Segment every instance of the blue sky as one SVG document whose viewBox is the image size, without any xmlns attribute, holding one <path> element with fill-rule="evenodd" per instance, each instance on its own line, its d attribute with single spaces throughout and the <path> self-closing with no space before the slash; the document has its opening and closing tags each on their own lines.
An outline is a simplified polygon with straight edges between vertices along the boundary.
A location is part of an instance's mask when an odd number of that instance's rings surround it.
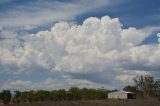
<svg viewBox="0 0 160 106">
<path fill-rule="evenodd" d="M 125 28 L 126 27 L 131 26 L 140 28 L 146 26 L 155 25 L 159 25 L 159 14 L 160 10 L 159 9 L 159 5 L 158 5 L 160 1 L 156 0 L 149 1 L 141 0 L 122 0 L 124 1 L 113 0 L 112 3 L 108 3 L 107 5 L 108 0 L 106 3 L 107 4 L 101 4 L 97 6 L 93 6 L 90 4 L 91 6 L 91 11 L 90 9 L 86 9 L 86 11 L 82 12 L 79 14 L 75 15 L 74 20 L 75 21 L 78 23 L 82 23 L 85 19 L 91 16 L 100 17 L 101 17 L 107 14 L 108 15 L 112 17 L 119 17 L 119 18 L 123 23 Z M 5 18 L 10 19 L 11 17 L 9 16 L 14 16 L 13 18 L 17 17 L 13 15 L 16 14 L 24 13 L 24 14 L 29 12 L 31 14 L 39 10 L 40 12 L 41 8 L 43 9 L 53 9 L 54 12 L 56 9 L 56 7 L 46 7 L 50 5 L 47 3 L 53 4 L 53 5 L 57 3 L 60 5 L 60 4 L 71 4 L 76 5 L 78 4 L 78 0 L 44 0 L 46 1 L 38 0 L 35 1 L 31 0 L 26 0 L 28 1 L 22 0 L 1 0 L 0 5 L 0 7 L 1 19 Z M 4 24 L 7 24 L 7 22 L 4 22 Z M 33 6 L 31 9 L 30 6 Z M 82 0 L 82 4 L 84 1 Z M 94 7 L 96 8 L 94 9 L 92 9 Z M 51 22 L 54 21 L 53 19 Z M 64 5 L 62 6 L 65 7 Z M 79 10 L 81 9 L 80 7 Z M 58 19 L 57 22 L 59 21 Z"/>
<path fill-rule="evenodd" d="M 0 0 L 0 89 L 18 89 L 22 90 L 31 89 L 50 89 L 67 88 L 72 86 L 87 87 L 101 87 L 103 86 L 110 89 L 115 88 L 123 89 L 123 85 L 132 84 L 132 78 L 137 75 L 142 74 L 149 74 L 153 75 L 157 78 L 159 78 L 159 57 L 158 53 L 160 53 L 159 39 L 160 25 L 160 13 L 159 0 L 106 0 L 29 0 Z"/>
</svg>

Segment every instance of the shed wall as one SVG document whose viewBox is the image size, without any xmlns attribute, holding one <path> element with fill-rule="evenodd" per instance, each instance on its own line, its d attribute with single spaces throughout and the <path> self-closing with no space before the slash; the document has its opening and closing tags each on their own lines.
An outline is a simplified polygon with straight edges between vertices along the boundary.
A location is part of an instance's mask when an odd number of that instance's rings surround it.
<svg viewBox="0 0 160 106">
<path fill-rule="evenodd" d="M 108 98 L 111 99 L 128 99 L 128 97 L 127 93 L 119 92 L 111 92 L 113 93 L 108 93 Z"/>
</svg>

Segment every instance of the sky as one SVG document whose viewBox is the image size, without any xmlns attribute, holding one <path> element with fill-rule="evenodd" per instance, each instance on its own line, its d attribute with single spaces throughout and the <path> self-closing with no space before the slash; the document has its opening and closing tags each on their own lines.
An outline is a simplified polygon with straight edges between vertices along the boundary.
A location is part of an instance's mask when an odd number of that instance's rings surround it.
<svg viewBox="0 0 160 106">
<path fill-rule="evenodd" d="M 160 0 L 0 0 L 0 90 L 6 89 L 17 90 L 31 90 L 42 89 L 46 90 L 59 89 L 67 89 L 74 86 L 92 88 L 99 88 L 103 87 L 107 89 L 123 89 L 124 86 L 134 84 L 132 79 L 138 75 L 151 75 L 158 79 L 160 79 L 160 36 Z"/>
</svg>

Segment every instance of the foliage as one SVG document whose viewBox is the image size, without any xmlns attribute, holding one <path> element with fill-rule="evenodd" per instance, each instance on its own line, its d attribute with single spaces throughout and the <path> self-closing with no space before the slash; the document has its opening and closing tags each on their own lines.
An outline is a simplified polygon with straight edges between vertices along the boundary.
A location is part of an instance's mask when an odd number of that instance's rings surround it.
<svg viewBox="0 0 160 106">
<path fill-rule="evenodd" d="M 107 90 L 105 89 L 91 89 L 85 88 L 81 89 L 76 87 L 72 87 L 68 90 L 62 89 L 49 91 L 45 90 L 29 91 L 25 91 L 21 92 L 19 91 L 15 91 L 15 96 L 13 97 L 13 101 L 14 103 L 25 102 L 41 102 L 46 101 L 44 102 L 49 101 L 58 101 L 69 100 L 67 101 L 74 100 L 86 100 L 103 99 L 107 99 Z"/>
<path fill-rule="evenodd" d="M 10 90 L 3 90 L 0 94 L 0 98 L 3 102 L 5 104 L 9 104 L 9 103 L 11 100 L 11 94 Z"/>
<path fill-rule="evenodd" d="M 128 85 L 124 87 L 123 90 L 126 91 L 135 93 L 137 97 L 139 97 L 143 98 L 144 96 L 142 91 L 138 90 L 136 86 L 132 86 Z"/>
<path fill-rule="evenodd" d="M 48 90 L 38 90 L 32 91 L 34 90 L 26 91 L 15 91 L 15 94 L 12 100 L 14 103 L 27 102 L 40 102 L 57 101 L 64 101 L 69 100 L 67 101 L 76 100 L 102 100 L 107 99 L 107 94 L 109 91 L 103 88 L 98 89 L 88 88 L 83 88 L 81 89 L 76 87 L 72 87 L 68 90 L 63 89 L 47 91 Z M 159 98 L 160 98 L 160 80 L 155 80 L 154 77 L 147 75 L 145 76 L 138 76 L 133 79 L 135 83 L 135 86 L 131 86 L 129 85 L 123 88 L 125 89 L 122 90 L 133 92 L 137 94 L 137 96 L 142 97 L 145 95 L 153 96 Z M 5 90 L 0 93 L 0 99 L 5 103 L 3 104 L 8 104 L 11 100 L 11 94 L 9 90 Z M 113 90 L 111 91 L 117 91 L 115 90 L 117 89 Z"/>
<path fill-rule="evenodd" d="M 142 76 L 143 75 L 139 76 L 138 76 L 133 79 L 135 83 L 136 90 L 139 91 L 143 92 L 143 94 L 151 96 L 158 97 L 160 96 L 160 80 L 158 79 L 154 79 L 154 77 L 149 75 Z"/>
</svg>

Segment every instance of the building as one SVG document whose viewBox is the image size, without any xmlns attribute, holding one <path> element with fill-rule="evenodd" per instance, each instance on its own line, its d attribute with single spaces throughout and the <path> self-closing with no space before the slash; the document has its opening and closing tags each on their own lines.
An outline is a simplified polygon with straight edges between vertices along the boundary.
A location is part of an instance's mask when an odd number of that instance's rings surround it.
<svg viewBox="0 0 160 106">
<path fill-rule="evenodd" d="M 114 91 L 116 92 L 112 92 L 108 93 L 108 98 L 111 99 L 136 99 L 136 94 L 132 93 L 133 92 L 120 91 Z"/>
</svg>

